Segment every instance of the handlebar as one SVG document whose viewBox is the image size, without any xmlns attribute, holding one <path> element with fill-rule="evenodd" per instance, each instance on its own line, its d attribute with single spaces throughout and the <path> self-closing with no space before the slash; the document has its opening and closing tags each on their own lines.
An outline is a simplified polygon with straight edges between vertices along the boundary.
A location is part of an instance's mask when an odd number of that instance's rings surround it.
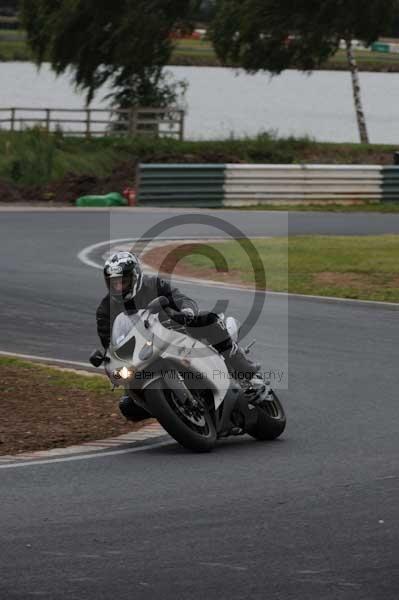
<svg viewBox="0 0 399 600">
<path fill-rule="evenodd" d="M 164 311 L 171 319 L 177 323 L 182 325 L 186 325 L 190 320 L 190 317 L 186 314 L 176 310 L 170 307 L 165 307 Z"/>
</svg>

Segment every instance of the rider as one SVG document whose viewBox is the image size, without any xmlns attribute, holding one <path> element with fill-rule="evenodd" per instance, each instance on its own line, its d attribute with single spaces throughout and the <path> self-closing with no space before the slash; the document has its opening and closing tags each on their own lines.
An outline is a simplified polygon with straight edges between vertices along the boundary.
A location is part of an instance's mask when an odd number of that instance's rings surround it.
<svg viewBox="0 0 399 600">
<path fill-rule="evenodd" d="M 106 262 L 104 268 L 104 277 L 108 292 L 100 304 L 96 312 L 98 334 L 104 348 L 108 348 L 110 341 L 112 325 L 117 315 L 124 311 L 130 314 L 147 307 L 152 300 L 160 296 L 166 296 L 169 301 L 169 306 L 183 315 L 192 336 L 197 337 L 196 333 L 200 330 L 200 337 L 207 340 L 225 359 L 226 365 L 232 375 L 251 379 L 259 370 L 260 366 L 249 360 L 239 346 L 233 342 L 222 319 L 217 314 L 208 312 L 199 312 L 196 302 L 185 295 L 166 280 L 159 277 L 144 274 L 140 261 L 137 256 L 129 252 L 116 252 Z M 130 401 L 124 396 L 119 407 L 125 416 L 127 411 L 123 411 L 123 405 Z M 144 410 L 141 419 L 149 416 Z"/>
</svg>

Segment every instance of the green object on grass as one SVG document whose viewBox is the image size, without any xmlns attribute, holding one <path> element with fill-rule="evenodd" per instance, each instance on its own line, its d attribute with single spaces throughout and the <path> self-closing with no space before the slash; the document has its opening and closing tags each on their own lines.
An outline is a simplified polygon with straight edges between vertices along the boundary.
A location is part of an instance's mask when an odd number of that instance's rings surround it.
<svg viewBox="0 0 399 600">
<path fill-rule="evenodd" d="M 83 196 L 76 200 L 76 205 L 79 207 L 102 207 L 123 206 L 127 206 L 128 202 L 121 194 L 117 193 L 112 193 L 105 195 L 93 195 Z"/>
<path fill-rule="evenodd" d="M 371 49 L 373 52 L 377 52 L 390 53 L 390 48 L 389 44 L 378 42 L 376 42 L 372 44 Z"/>
</svg>

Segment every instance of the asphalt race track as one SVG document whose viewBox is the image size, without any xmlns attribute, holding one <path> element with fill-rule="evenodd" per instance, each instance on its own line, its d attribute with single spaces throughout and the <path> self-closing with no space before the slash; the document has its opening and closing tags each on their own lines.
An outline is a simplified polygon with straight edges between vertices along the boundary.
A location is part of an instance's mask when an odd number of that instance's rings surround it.
<svg viewBox="0 0 399 600">
<path fill-rule="evenodd" d="M 289 426 L 280 441 L 260 444 L 246 437 L 223 441 L 212 455 L 189 454 L 172 442 L 159 446 L 145 446 L 134 453 L 99 455 L 95 458 L 0 469 L 0 600 L 47 598 L 51 600 L 214 599 L 297 600 L 396 600 L 399 596 L 398 400 L 399 378 L 398 361 L 399 311 L 382 306 L 291 298 L 288 302 L 288 362 L 285 347 L 287 297 L 267 296 L 265 312 L 255 327 L 258 344 L 254 355 L 265 364 L 286 365 L 289 388 L 279 393 L 288 412 Z M 86 362 L 89 352 L 97 345 L 93 314 L 103 291 L 101 272 L 84 264 L 76 257 L 83 248 L 111 238 L 139 237 L 162 220 L 171 218 L 175 212 L 141 211 L 110 216 L 103 212 L 0 212 L 1 336 L 0 350 Z M 310 233 L 334 234 L 399 233 L 399 215 L 292 213 L 287 220 L 290 235 Z M 238 226 L 247 236 L 285 235 L 287 218 L 279 213 L 216 211 L 211 214 Z M 189 285 L 183 287 L 210 308 L 225 290 Z M 243 319 L 248 308 L 248 292 L 228 291 L 232 311 Z M 222 235 L 196 223 L 184 226 L 185 237 Z"/>
</svg>

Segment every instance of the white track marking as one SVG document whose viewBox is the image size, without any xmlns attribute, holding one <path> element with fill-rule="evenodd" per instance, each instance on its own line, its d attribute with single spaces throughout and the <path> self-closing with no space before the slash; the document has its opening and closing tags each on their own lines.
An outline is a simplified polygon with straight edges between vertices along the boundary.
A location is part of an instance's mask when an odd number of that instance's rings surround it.
<svg viewBox="0 0 399 600">
<path fill-rule="evenodd" d="M 0 351 L 0 356 L 30 360 L 45 362 L 54 363 L 64 365 L 69 365 L 79 367 L 86 369 L 88 368 L 92 369 L 93 368 L 91 364 L 82 362 L 66 360 L 52 358 L 34 355 L 26 354 L 15 353 L 6 351 Z"/>
<path fill-rule="evenodd" d="M 90 254 L 96 250 L 104 246 L 111 246 L 120 243 L 135 241 L 130 238 L 121 238 L 123 239 L 118 239 L 100 242 L 87 247 L 82 250 L 77 256 L 78 259 L 86 265 L 90 267 L 99 269 L 103 269 L 103 265 L 99 264 L 89 258 Z"/>
<path fill-rule="evenodd" d="M 266 294 L 271 296 L 286 297 L 294 299 L 313 300 L 329 303 L 344 303 L 348 305 L 388 308 L 394 310 L 399 310 L 399 303 L 395 303 L 379 301 L 361 300 L 346 298 L 312 295 L 267 291 L 260 290 L 256 291 L 254 289 L 243 286 L 202 279 L 179 276 L 173 279 L 184 283 L 189 283 L 193 285 L 211 287 L 249 293 L 257 293 Z M 94 251 L 104 246 L 114 246 L 121 243 L 134 243 L 145 238 L 128 238 L 103 241 L 83 249 L 77 256 L 79 260 L 88 266 L 98 269 L 103 269 L 103 265 L 94 261 L 90 258 L 90 254 Z M 169 237 L 161 237 L 156 239 L 172 242 L 179 241 L 185 241 L 187 238 L 178 238 L 172 239 Z M 250 239 L 261 239 L 263 236 L 254 236 Z M 214 241 L 223 241 L 224 238 L 214 238 Z M 198 237 L 198 242 L 205 239 Z M 208 237 L 206 241 L 210 241 Z"/>
<path fill-rule="evenodd" d="M 140 241 L 151 241 L 151 239 L 139 237 L 140 238 L 125 238 L 102 241 L 85 248 L 78 253 L 77 258 L 86 265 L 90 267 L 102 270 L 104 266 L 103 263 L 99 263 L 91 259 L 90 256 L 94 251 L 106 246 L 112 247 L 122 243 L 131 243 L 133 244 Z M 186 241 L 186 238 L 182 237 L 163 237 L 161 236 L 156 239 L 173 243 L 177 241 Z M 219 236 L 211 239 L 215 241 L 223 241 L 227 239 Z M 205 238 L 201 237 L 195 238 L 195 236 L 192 240 L 202 241 Z M 255 239 L 261 236 L 255 236 L 251 239 Z"/>
<path fill-rule="evenodd" d="M 0 470 L 5 469 L 12 469 L 26 467 L 33 467 L 43 465 L 47 465 L 55 463 L 60 463 L 96 459 L 105 458 L 112 456 L 134 453 L 141 452 L 151 449 L 158 448 L 170 445 L 177 442 L 167 441 L 151 444 L 147 444 L 143 446 L 125 449 L 100 452 L 94 452 L 90 454 L 74 456 L 67 456 L 58 458 L 41 460 L 34 460 L 34 459 L 24 462 L 0 464 Z"/>
<path fill-rule="evenodd" d="M 357 299 L 323 296 L 299 294 L 293 293 L 280 292 L 266 291 L 267 295 L 282 296 L 288 297 L 290 299 L 296 299 L 311 300 L 322 301 L 328 303 L 342 303 L 350 305 L 379 308 L 378 307 L 394 310 L 399 310 L 399 303 L 394 303 L 381 301 L 361 300 Z"/>
</svg>

